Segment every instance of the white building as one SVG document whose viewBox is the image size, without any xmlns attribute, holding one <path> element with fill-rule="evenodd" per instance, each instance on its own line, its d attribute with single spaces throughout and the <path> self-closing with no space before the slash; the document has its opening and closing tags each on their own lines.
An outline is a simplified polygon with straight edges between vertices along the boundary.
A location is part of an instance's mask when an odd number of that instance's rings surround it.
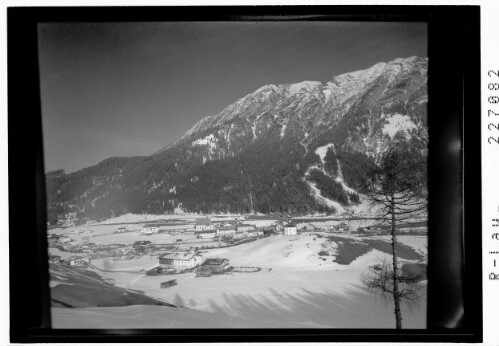
<svg viewBox="0 0 499 346">
<path fill-rule="evenodd" d="M 220 226 L 218 230 L 217 229 L 217 234 L 220 235 L 234 235 L 236 232 L 236 228 L 233 226 Z"/>
<path fill-rule="evenodd" d="M 296 235 L 297 233 L 297 228 L 295 224 L 290 223 L 286 225 L 285 225 L 283 229 L 283 231 L 284 235 Z"/>
<path fill-rule="evenodd" d="M 263 231 L 257 230 L 252 230 L 254 231 L 248 231 L 247 234 L 249 237 L 254 237 L 263 236 Z"/>
<path fill-rule="evenodd" d="M 59 243 L 64 244 L 64 243 L 68 243 L 72 241 L 72 238 L 65 236 L 60 237 L 58 239 Z"/>
<path fill-rule="evenodd" d="M 159 226 L 155 224 L 145 224 L 142 228 L 141 232 L 139 232 L 143 235 L 149 235 L 158 233 L 159 229 Z"/>
<path fill-rule="evenodd" d="M 215 231 L 202 231 L 197 234 L 203 239 L 210 239 L 215 237 L 216 233 Z"/>
<path fill-rule="evenodd" d="M 182 270 L 186 269 L 193 268 L 201 264 L 201 257 L 196 252 L 192 251 L 186 251 L 184 252 L 167 253 L 159 257 L 159 265 L 166 269 L 171 269 Z"/>
<path fill-rule="evenodd" d="M 77 256 L 76 256 L 69 259 L 69 265 L 72 266 L 81 267 L 85 267 L 89 265 L 90 263 L 90 259 L 85 257 Z"/>
<path fill-rule="evenodd" d="M 124 226 L 122 226 L 118 228 L 115 232 L 116 233 L 122 233 L 127 231 L 126 227 Z"/>
<path fill-rule="evenodd" d="M 215 228 L 215 226 L 214 226 L 209 218 L 197 218 L 196 221 L 195 227 L 195 231 L 199 231 L 214 230 Z"/>
</svg>

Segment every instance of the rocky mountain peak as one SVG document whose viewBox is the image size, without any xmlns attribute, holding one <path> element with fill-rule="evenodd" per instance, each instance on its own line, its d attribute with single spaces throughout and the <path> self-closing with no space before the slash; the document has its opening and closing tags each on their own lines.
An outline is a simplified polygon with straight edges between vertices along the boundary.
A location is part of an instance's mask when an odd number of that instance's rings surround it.
<svg viewBox="0 0 499 346">
<path fill-rule="evenodd" d="M 428 137 L 427 128 L 427 59 L 411 57 L 376 64 L 366 69 L 342 74 L 331 78 L 328 82 L 306 81 L 289 84 L 268 84 L 241 98 L 224 109 L 218 114 L 204 117 L 177 141 L 151 156 L 110 161 L 70 174 L 47 175 L 50 215 L 70 212 L 92 219 L 128 212 L 171 212 L 180 208 L 188 212 L 298 212 L 315 211 L 338 212 L 358 203 L 362 191 L 356 190 L 363 172 L 374 164 L 384 150 L 393 142 L 403 141 L 425 154 Z"/>
</svg>

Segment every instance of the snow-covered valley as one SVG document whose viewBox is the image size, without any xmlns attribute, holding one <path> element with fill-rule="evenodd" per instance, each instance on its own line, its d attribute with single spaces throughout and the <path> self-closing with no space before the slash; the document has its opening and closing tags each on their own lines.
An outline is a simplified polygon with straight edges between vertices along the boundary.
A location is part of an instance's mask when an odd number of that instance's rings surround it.
<svg viewBox="0 0 499 346">
<path fill-rule="evenodd" d="M 365 289 L 360 280 L 361 275 L 371 266 L 389 258 L 388 253 L 373 248 L 347 264 L 340 264 L 335 261 L 340 254 L 338 247 L 344 241 L 362 242 L 374 239 L 389 241 L 388 236 L 363 237 L 348 233 L 337 234 L 329 240 L 331 232 L 313 231 L 290 236 L 276 235 L 235 246 L 201 250 L 202 258 L 226 258 L 233 267 L 260 268 L 257 272 L 234 272 L 229 275 L 217 275 L 209 277 L 197 277 L 194 272 L 171 275 L 146 276 L 144 271 L 158 265 L 158 256 L 150 254 L 128 259 L 114 259 L 112 271 L 103 271 L 103 258 L 92 261 L 95 273 L 119 288 L 141 292 L 148 296 L 184 308 L 180 309 L 156 306 L 98 307 L 80 309 L 52 308 L 52 315 L 55 328 L 293 328 L 393 328 L 393 302 Z M 418 308 L 403 308 L 404 328 L 425 328 L 426 298 L 422 297 Z M 400 242 L 417 251 L 425 251 L 426 236 L 400 235 Z M 337 225 L 340 221 L 318 218 L 313 221 L 297 222 L 298 227 L 312 224 L 325 227 Z M 96 235 L 105 234 L 118 226 L 113 223 L 92 226 Z M 160 283 L 173 278 L 177 280 L 178 285 L 165 289 L 160 287 Z M 270 225 L 274 220 L 248 220 L 259 225 Z M 166 239 L 136 236 L 162 244 Z M 109 233 L 108 237 L 114 237 L 116 244 L 122 235 Z M 415 261 L 400 257 L 401 263 L 410 263 Z M 351 226 L 370 223 L 360 220 Z"/>
</svg>

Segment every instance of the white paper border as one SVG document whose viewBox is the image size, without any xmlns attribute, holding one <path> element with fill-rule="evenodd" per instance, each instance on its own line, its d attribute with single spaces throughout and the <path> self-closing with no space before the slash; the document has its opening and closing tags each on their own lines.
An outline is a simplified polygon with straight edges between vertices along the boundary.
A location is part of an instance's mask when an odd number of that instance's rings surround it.
<svg viewBox="0 0 499 346">
<path fill-rule="evenodd" d="M 499 0 L 465 1 L 366 1 L 334 1 L 308 0 L 304 1 L 294 0 L 275 1 L 261 0 L 205 0 L 133 1 L 113 0 L 115 1 L 83 0 L 76 1 L 60 0 L 43 1 L 39 0 L 6 0 L 2 6 L 0 17 L 0 46 L 2 50 L 0 57 L 0 160 L 0 262 L 2 278 L 0 284 L 0 344 L 9 345 L 9 297 L 8 226 L 7 115 L 7 57 L 6 52 L 7 38 L 6 8 L 12 6 L 140 6 L 217 5 L 380 5 L 481 5 L 481 37 L 482 131 L 482 164 L 483 240 L 483 294 L 484 336 L 483 345 L 499 345 L 499 280 L 493 281 L 489 280 L 489 275 L 492 270 L 499 274 L 499 254 L 495 257 L 487 253 L 491 251 L 499 251 L 499 240 L 494 243 L 491 238 L 493 231 L 491 225 L 491 218 L 499 218 L 499 145 L 488 144 L 487 139 L 490 135 L 499 136 L 499 132 L 495 133 L 487 128 L 489 121 L 488 108 L 499 112 L 499 103 L 492 109 L 487 102 L 487 97 L 491 95 L 486 85 L 493 80 L 486 75 L 489 69 L 499 70 Z M 496 258 L 497 266 L 493 267 L 493 258 Z M 347 345 L 362 345 L 350 343 Z"/>
</svg>

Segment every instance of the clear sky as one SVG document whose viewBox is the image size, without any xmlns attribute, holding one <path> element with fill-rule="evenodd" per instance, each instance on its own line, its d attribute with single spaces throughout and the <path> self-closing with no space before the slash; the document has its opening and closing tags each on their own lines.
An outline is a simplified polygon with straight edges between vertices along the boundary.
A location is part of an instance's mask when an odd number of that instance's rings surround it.
<svg viewBox="0 0 499 346">
<path fill-rule="evenodd" d="M 218 113 L 231 103 L 266 84 L 294 83 L 306 80 L 327 81 L 336 75 L 369 67 L 379 62 L 416 55 L 422 57 L 427 56 L 427 25 L 422 23 L 279 22 L 218 22 L 210 23 L 40 23 L 39 36 L 42 112 L 46 171 L 62 168 L 69 172 L 93 165 L 108 157 L 150 155 L 180 137 L 201 118 Z"/>
</svg>

